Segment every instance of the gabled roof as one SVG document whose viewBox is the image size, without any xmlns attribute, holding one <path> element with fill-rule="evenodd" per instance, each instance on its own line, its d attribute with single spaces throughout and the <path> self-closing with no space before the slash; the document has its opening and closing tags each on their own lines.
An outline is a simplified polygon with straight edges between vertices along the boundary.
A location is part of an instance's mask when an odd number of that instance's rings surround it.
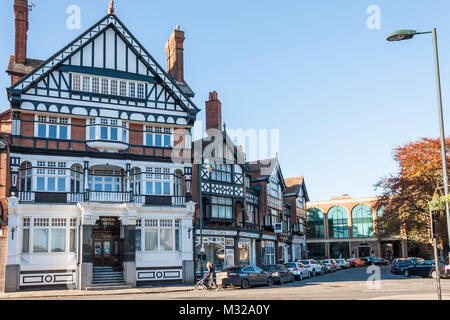
<svg viewBox="0 0 450 320">
<path fill-rule="evenodd" d="M 293 194 L 298 195 L 300 191 L 300 187 L 301 188 L 303 189 L 303 193 L 305 197 L 306 201 L 309 201 L 309 198 L 304 179 L 304 175 L 300 177 L 290 178 L 285 179 L 285 182 L 287 186 L 286 190 L 284 191 L 285 195 Z"/>
<path fill-rule="evenodd" d="M 139 58 L 150 71 L 157 81 L 167 90 L 186 112 L 196 115 L 200 111 L 185 93 L 186 89 L 182 90 L 177 84 L 156 61 L 140 43 L 129 31 L 116 15 L 107 15 L 68 45 L 41 64 L 8 89 L 8 91 L 14 94 L 19 94 L 26 91 L 35 84 L 62 65 L 66 61 L 90 43 L 99 35 L 111 27 Z"/>
<path fill-rule="evenodd" d="M 270 158 L 263 160 L 259 160 L 255 162 L 246 162 L 249 168 L 249 172 L 256 172 L 260 179 L 264 180 L 268 180 L 272 175 L 275 169 L 277 172 L 280 183 L 285 190 L 286 186 L 281 169 L 278 158 Z M 258 178 L 253 180 L 258 181 Z"/>
<path fill-rule="evenodd" d="M 236 164 L 240 164 L 243 168 L 245 172 L 249 169 L 246 163 L 245 164 L 245 160 L 241 154 L 238 150 L 229 136 L 226 131 L 222 131 L 223 142 L 224 142 L 226 146 L 233 149 L 234 157 L 235 161 L 236 159 Z M 199 139 L 193 142 L 193 150 L 195 154 L 195 145 L 196 146 L 201 143 L 202 147 L 202 152 L 204 151 L 206 147 L 212 143 L 216 142 L 212 140 L 212 138 L 210 142 L 209 138 L 205 137 L 206 138 Z"/>
</svg>

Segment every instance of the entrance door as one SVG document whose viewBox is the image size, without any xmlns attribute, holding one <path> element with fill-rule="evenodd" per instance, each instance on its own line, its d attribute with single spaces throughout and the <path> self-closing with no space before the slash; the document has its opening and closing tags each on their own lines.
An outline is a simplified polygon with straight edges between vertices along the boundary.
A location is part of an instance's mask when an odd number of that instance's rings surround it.
<svg viewBox="0 0 450 320">
<path fill-rule="evenodd" d="M 94 228 L 92 240 L 93 246 L 94 267 L 103 267 L 110 266 L 118 270 L 122 268 L 121 262 L 122 262 L 121 256 L 120 243 L 120 222 L 115 218 L 104 218 L 102 217 Z"/>
<path fill-rule="evenodd" d="M 112 243 L 114 243 L 115 242 L 110 240 L 112 239 L 106 239 L 111 237 L 105 233 L 105 237 L 104 239 L 99 235 L 96 236 L 94 240 L 94 265 L 97 266 L 112 266 L 113 264 L 113 255 L 111 251 Z"/>
<path fill-rule="evenodd" d="M 360 244 L 358 249 L 359 253 L 359 257 L 362 258 L 362 257 L 366 257 L 370 256 L 370 245 L 368 244 Z"/>
</svg>

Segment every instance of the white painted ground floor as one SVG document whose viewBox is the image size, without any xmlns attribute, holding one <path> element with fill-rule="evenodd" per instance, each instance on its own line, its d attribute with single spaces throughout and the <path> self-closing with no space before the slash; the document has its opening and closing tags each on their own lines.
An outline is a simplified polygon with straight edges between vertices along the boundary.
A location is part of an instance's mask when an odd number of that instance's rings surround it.
<svg viewBox="0 0 450 320">
<path fill-rule="evenodd" d="M 127 285 L 133 287 L 164 282 L 169 283 L 193 283 L 194 279 L 193 244 L 194 238 L 192 219 L 195 203 L 191 202 L 181 206 L 149 206 L 133 203 L 109 203 L 83 202 L 71 205 L 67 204 L 19 204 L 18 198 L 12 197 L 8 199 L 9 205 L 8 240 L 5 283 L 5 291 L 9 292 L 18 291 L 26 288 L 51 287 L 66 287 L 72 289 L 83 289 L 95 285 L 96 273 L 100 270 L 110 270 L 112 275 L 123 275 L 123 282 Z"/>
</svg>

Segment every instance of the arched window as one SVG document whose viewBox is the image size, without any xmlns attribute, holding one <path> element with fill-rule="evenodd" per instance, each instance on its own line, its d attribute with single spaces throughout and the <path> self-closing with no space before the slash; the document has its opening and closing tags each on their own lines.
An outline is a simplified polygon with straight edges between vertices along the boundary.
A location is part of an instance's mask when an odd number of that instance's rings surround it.
<svg viewBox="0 0 450 320">
<path fill-rule="evenodd" d="M 380 218 L 382 218 L 384 213 L 384 207 L 382 204 L 377 210 L 377 218 L 378 216 L 377 223 L 378 233 L 381 234 L 384 232 L 384 228 L 381 221 L 380 222 Z"/>
<path fill-rule="evenodd" d="M 176 170 L 174 174 L 174 196 L 177 197 L 181 197 L 183 196 L 182 185 L 182 173 L 180 170 Z"/>
<path fill-rule="evenodd" d="M 131 171 L 130 184 L 133 195 L 140 195 L 141 193 L 141 169 L 137 167 L 134 167 Z"/>
<path fill-rule="evenodd" d="M 19 190 L 22 192 L 30 192 L 32 187 L 32 164 L 29 162 L 24 162 L 20 167 L 20 181 Z"/>
<path fill-rule="evenodd" d="M 324 230 L 324 216 L 321 210 L 320 210 L 316 208 L 312 208 L 314 209 L 309 209 L 307 215 L 307 237 L 314 239 L 324 238 L 325 237 Z"/>
<path fill-rule="evenodd" d="M 70 173 L 70 192 L 73 193 L 81 193 L 83 190 L 83 169 L 81 165 L 79 164 L 75 164 L 71 166 Z"/>
<path fill-rule="evenodd" d="M 380 218 L 383 216 L 384 212 L 384 207 L 382 204 L 377 210 L 377 217 Z"/>
<path fill-rule="evenodd" d="M 374 235 L 373 224 L 373 220 L 372 216 L 373 214 L 372 210 L 368 205 L 360 204 L 353 208 L 352 213 L 352 217 L 353 237 L 357 238 L 358 237 L 371 237 Z"/>
<path fill-rule="evenodd" d="M 349 235 L 348 230 L 348 218 L 347 213 L 345 209 L 341 207 L 334 207 L 329 210 L 328 215 L 328 222 L 329 238 L 348 238 Z"/>
</svg>

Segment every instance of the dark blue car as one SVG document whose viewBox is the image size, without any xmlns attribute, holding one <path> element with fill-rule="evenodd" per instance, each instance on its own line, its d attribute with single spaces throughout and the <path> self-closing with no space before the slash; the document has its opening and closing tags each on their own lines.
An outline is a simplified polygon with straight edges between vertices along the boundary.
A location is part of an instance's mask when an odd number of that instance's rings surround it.
<svg viewBox="0 0 450 320">
<path fill-rule="evenodd" d="M 391 272 L 394 274 L 400 274 L 404 275 L 405 270 L 409 268 L 414 265 L 410 260 L 403 258 L 397 258 L 399 259 L 394 259 L 391 264 Z"/>
</svg>

